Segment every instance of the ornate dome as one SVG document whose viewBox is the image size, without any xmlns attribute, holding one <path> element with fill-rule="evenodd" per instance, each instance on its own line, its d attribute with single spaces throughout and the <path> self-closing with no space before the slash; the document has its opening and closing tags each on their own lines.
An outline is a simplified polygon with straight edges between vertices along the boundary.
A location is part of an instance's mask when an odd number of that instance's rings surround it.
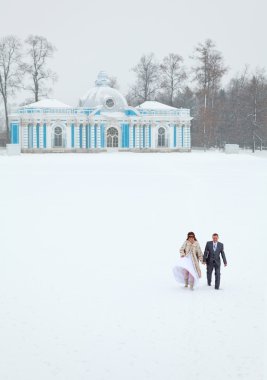
<svg viewBox="0 0 267 380">
<path fill-rule="evenodd" d="M 107 74 L 102 70 L 98 75 L 97 79 L 95 82 L 95 87 L 91 88 L 85 95 L 85 96 L 81 98 L 79 103 L 81 107 L 90 108 L 95 108 L 101 106 L 108 111 L 118 111 L 128 106 L 125 98 L 119 91 L 115 89 L 110 87 L 110 81 Z"/>
</svg>

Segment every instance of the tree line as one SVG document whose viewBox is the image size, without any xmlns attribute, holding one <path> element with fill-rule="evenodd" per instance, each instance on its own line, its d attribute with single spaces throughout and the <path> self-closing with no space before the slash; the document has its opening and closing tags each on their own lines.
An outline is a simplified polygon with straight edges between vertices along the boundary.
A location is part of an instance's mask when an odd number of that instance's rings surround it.
<svg viewBox="0 0 267 380">
<path fill-rule="evenodd" d="M 50 85 L 57 79 L 57 75 L 52 70 L 48 68 L 48 59 L 52 58 L 56 49 L 45 37 L 36 35 L 29 35 L 23 43 L 17 36 L 10 35 L 0 39 L 0 95 L 3 105 L 4 115 L 6 130 L 6 140 L 9 141 L 9 120 L 8 118 L 10 101 L 17 91 L 21 90 L 25 90 L 30 93 L 30 97 L 25 100 L 24 104 L 28 104 L 40 100 L 40 98 L 47 97 L 51 89 Z"/>
<path fill-rule="evenodd" d="M 217 49 L 214 41 L 208 39 L 197 44 L 192 53 L 190 67 L 186 67 L 182 56 L 175 53 L 170 53 L 159 62 L 154 53 L 144 54 L 132 69 L 135 74 L 135 82 L 130 87 L 126 96 L 129 105 L 135 106 L 149 100 L 155 100 L 174 107 L 190 108 L 192 117 L 192 146 L 213 147 L 223 147 L 225 143 L 236 143 L 247 148 L 254 144 L 266 144 L 267 138 L 267 78 L 264 68 L 258 68 L 252 71 L 246 66 L 237 74 L 225 83 L 225 76 L 229 69 L 225 64 L 222 53 Z M 51 85 L 57 80 L 57 74 L 48 68 L 49 59 L 53 57 L 56 50 L 55 46 L 42 36 L 30 35 L 23 43 L 15 36 L 6 36 L 0 40 L 0 95 L 2 99 L 6 128 L 8 137 L 8 106 L 16 91 L 23 89 L 29 92 L 30 96 L 25 100 L 24 105 L 48 97 L 51 90 Z M 117 77 L 111 77 L 111 87 L 118 87 Z"/>
<path fill-rule="evenodd" d="M 213 147 L 222 147 L 227 143 L 235 143 L 245 147 L 251 147 L 252 144 L 259 145 L 263 144 L 267 145 L 267 78 L 264 68 L 258 68 L 251 72 L 247 66 L 238 74 L 231 78 L 223 85 L 223 80 L 229 69 L 225 64 L 222 53 L 217 50 L 215 42 L 210 39 L 196 45 L 191 57 L 192 67 L 185 67 L 183 57 L 178 54 L 171 53 L 159 63 L 153 53 L 143 55 L 138 63 L 132 69 L 136 76 L 136 81 L 131 87 L 127 95 L 128 103 L 134 106 L 148 100 L 155 100 L 176 107 L 190 108 L 193 117 L 192 126 L 192 146 Z"/>
</svg>

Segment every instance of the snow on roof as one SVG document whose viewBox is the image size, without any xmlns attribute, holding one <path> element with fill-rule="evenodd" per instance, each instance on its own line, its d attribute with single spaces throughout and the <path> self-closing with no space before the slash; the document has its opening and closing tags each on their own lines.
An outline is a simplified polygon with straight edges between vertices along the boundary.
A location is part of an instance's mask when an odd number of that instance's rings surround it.
<svg viewBox="0 0 267 380">
<path fill-rule="evenodd" d="M 37 102 L 32 103 L 24 106 L 21 108 L 71 108 L 70 106 L 65 104 L 61 102 L 56 99 L 44 99 Z"/>
<path fill-rule="evenodd" d="M 165 104 L 155 101 L 145 101 L 144 103 L 140 104 L 137 108 L 147 109 L 152 110 L 177 110 L 177 108 L 169 106 Z"/>
<path fill-rule="evenodd" d="M 102 112 L 102 115 L 112 118 L 125 118 L 125 113 L 121 112 Z"/>
</svg>

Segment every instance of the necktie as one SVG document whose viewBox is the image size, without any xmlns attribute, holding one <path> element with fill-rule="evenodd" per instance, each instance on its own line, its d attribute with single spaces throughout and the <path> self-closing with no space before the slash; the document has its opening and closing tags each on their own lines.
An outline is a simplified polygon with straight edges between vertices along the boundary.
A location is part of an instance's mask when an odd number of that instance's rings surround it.
<svg viewBox="0 0 267 380">
<path fill-rule="evenodd" d="M 213 245 L 214 251 L 216 251 L 217 244 L 215 242 Z"/>
</svg>

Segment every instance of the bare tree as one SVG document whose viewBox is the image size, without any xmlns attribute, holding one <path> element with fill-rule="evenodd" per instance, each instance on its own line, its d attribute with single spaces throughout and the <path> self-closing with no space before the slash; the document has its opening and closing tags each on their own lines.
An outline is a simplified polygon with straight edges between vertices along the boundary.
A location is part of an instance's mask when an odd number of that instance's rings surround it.
<svg viewBox="0 0 267 380">
<path fill-rule="evenodd" d="M 180 55 L 172 53 L 171 52 L 168 56 L 164 57 L 163 62 L 160 66 L 161 84 L 161 88 L 163 89 L 165 97 L 167 98 L 169 105 L 173 106 L 175 96 L 177 96 L 179 92 L 182 88 L 183 83 L 186 78 L 185 70 L 182 65 L 184 59 Z"/>
<path fill-rule="evenodd" d="M 256 132 L 259 142 L 259 138 L 266 139 L 267 135 L 267 80 L 266 75 L 263 69 L 256 69 L 255 72 L 250 73 L 247 66 L 246 66 L 242 73 L 235 76 L 230 82 L 226 92 L 228 99 L 226 113 L 228 116 L 228 122 L 225 128 L 227 140 L 237 143 L 245 147 L 251 146 Z M 257 130 L 255 133 L 255 128 L 257 125 Z"/>
<path fill-rule="evenodd" d="M 264 69 L 257 68 L 253 74 L 248 85 L 248 91 L 250 98 L 251 108 L 253 109 L 254 121 L 257 122 L 262 122 L 262 117 L 263 115 L 266 111 L 267 102 L 266 93 L 267 81 L 265 71 Z"/>
<path fill-rule="evenodd" d="M 212 40 L 208 39 L 203 43 L 199 43 L 195 49 L 194 58 L 196 65 L 193 69 L 193 79 L 197 84 L 196 92 L 201 104 L 200 116 L 203 127 L 203 141 L 204 147 L 215 142 L 216 120 L 216 116 L 215 101 L 221 86 L 221 80 L 227 69 L 224 65 L 223 58 L 220 52 L 216 51 L 215 44 Z"/>
<path fill-rule="evenodd" d="M 132 103 L 138 103 L 143 102 L 149 100 L 154 100 L 156 96 L 157 91 L 159 87 L 159 65 L 155 61 L 155 57 L 153 53 L 142 56 L 138 64 L 132 69 L 136 74 L 137 77 L 135 85 L 131 88 L 130 93 L 126 98 L 131 99 Z"/>
<path fill-rule="evenodd" d="M 117 77 L 113 76 L 110 76 L 109 79 L 110 83 L 109 85 L 110 87 L 115 89 L 119 89 L 119 85 L 118 82 Z"/>
<path fill-rule="evenodd" d="M 5 37 L 0 40 L 0 93 L 3 101 L 7 139 L 9 142 L 9 129 L 8 106 L 9 96 L 14 95 L 15 91 L 21 88 L 22 86 L 21 82 L 23 75 L 21 57 L 22 57 L 21 50 L 21 41 L 15 36 L 11 35 Z"/>
<path fill-rule="evenodd" d="M 24 64 L 25 72 L 29 75 L 31 79 L 31 84 L 25 88 L 32 92 L 34 96 L 34 101 L 37 102 L 41 96 L 47 96 L 50 90 L 47 86 L 48 82 L 54 83 L 57 78 L 56 74 L 50 69 L 47 67 L 48 59 L 53 57 L 54 53 L 56 49 L 45 37 L 36 35 L 30 35 L 25 42 L 28 48 L 26 53 L 29 61 Z"/>
</svg>

